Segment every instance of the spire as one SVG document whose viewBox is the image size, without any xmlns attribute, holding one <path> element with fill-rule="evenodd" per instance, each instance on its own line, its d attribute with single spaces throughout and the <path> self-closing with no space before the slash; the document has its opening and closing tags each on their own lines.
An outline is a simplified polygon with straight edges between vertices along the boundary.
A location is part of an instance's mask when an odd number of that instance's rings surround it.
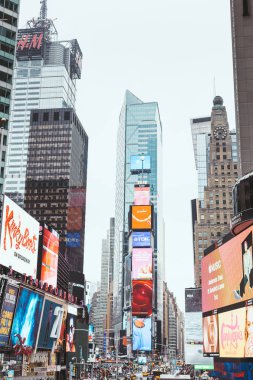
<svg viewBox="0 0 253 380">
<path fill-rule="evenodd" d="M 47 18 L 47 0 L 42 0 L 40 1 L 41 5 L 40 14 L 40 19 L 42 20 L 46 20 Z"/>
</svg>

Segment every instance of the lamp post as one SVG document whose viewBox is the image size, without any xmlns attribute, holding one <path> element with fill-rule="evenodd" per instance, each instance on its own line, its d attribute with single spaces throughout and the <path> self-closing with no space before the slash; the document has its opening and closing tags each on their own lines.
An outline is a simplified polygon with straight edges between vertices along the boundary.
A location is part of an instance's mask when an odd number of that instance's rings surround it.
<svg viewBox="0 0 253 380">
<path fill-rule="evenodd" d="M 143 183 L 143 177 L 144 167 L 144 163 L 145 157 L 143 153 L 142 154 L 140 157 L 140 158 L 142 162 L 142 185 Z"/>
</svg>

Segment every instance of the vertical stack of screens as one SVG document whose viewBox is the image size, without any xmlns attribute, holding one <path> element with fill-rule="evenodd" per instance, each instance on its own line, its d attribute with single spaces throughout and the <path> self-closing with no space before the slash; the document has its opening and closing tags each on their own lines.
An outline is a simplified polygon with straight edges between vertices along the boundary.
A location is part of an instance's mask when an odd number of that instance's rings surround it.
<svg viewBox="0 0 253 380">
<path fill-rule="evenodd" d="M 206 255 L 202 261 L 202 303 L 203 319 L 204 341 L 204 354 L 211 356 L 218 356 L 222 358 L 253 358 L 253 251 L 252 246 L 253 226 L 250 226 L 238 235 L 229 239 L 228 236 L 223 239 L 219 247 L 212 246 L 206 251 Z"/>
<path fill-rule="evenodd" d="M 150 189 L 148 185 L 136 185 L 134 191 L 134 205 L 131 206 L 130 213 L 130 230 L 131 234 L 130 243 L 130 256 L 126 259 L 130 260 L 131 268 L 131 292 L 132 296 L 131 300 L 132 320 L 132 351 L 151 351 L 152 343 L 151 335 L 152 325 L 153 288 L 153 257 L 152 240 L 153 214 L 153 207 L 150 203 Z"/>
</svg>

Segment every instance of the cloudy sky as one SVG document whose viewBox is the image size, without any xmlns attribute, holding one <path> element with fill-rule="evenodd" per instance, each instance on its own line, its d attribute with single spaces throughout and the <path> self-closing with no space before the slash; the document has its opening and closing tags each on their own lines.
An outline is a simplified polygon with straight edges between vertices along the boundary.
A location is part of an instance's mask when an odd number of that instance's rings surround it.
<svg viewBox="0 0 253 380">
<path fill-rule="evenodd" d="M 119 115 L 126 88 L 144 101 L 158 101 L 163 126 L 164 194 L 164 217 L 166 225 L 166 280 L 170 288 L 175 294 L 182 309 L 184 308 L 184 287 L 193 286 L 193 257 L 191 227 L 190 199 L 197 197 L 197 179 L 195 170 L 190 128 L 190 118 L 210 115 L 215 89 L 217 94 L 222 96 L 227 110 L 231 129 L 235 127 L 230 16 L 229 1 L 225 0 L 52 0 L 48 0 L 48 16 L 54 20 L 61 40 L 77 38 L 83 52 L 84 58 L 82 79 L 78 83 L 78 99 L 76 110 L 89 136 L 89 154 L 85 262 L 84 271 L 88 280 L 100 280 L 100 268 L 101 240 L 106 236 L 110 216 L 114 214 L 116 136 Z M 20 27 L 25 27 L 26 21 L 39 14 L 40 0 L 21 0 Z"/>
</svg>

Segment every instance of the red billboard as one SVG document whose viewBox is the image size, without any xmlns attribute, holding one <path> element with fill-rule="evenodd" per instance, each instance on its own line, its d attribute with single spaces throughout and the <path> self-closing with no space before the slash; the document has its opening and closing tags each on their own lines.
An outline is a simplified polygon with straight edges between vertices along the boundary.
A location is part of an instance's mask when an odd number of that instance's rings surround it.
<svg viewBox="0 0 253 380">
<path fill-rule="evenodd" d="M 153 281 L 151 280 L 133 280 L 132 283 L 132 315 L 141 317 L 142 316 L 151 316 L 152 314 L 152 301 L 153 285 Z"/>
<path fill-rule="evenodd" d="M 46 282 L 54 287 L 57 287 L 57 274 L 58 266 L 59 244 L 59 236 L 57 232 L 45 224 L 41 229 L 43 230 L 41 238 L 42 240 L 42 245 L 40 255 L 40 259 L 38 263 L 38 272 L 40 280 Z"/>
<path fill-rule="evenodd" d="M 19 29 L 18 32 L 17 37 L 16 56 L 17 60 L 34 60 L 43 58 L 45 41 L 44 38 L 44 28 L 29 28 L 27 29 Z"/>
<path fill-rule="evenodd" d="M 202 310 L 205 312 L 241 302 L 253 298 L 253 274 L 252 237 L 253 227 L 252 225 L 238 235 L 232 238 L 214 250 L 202 259 Z"/>
</svg>

